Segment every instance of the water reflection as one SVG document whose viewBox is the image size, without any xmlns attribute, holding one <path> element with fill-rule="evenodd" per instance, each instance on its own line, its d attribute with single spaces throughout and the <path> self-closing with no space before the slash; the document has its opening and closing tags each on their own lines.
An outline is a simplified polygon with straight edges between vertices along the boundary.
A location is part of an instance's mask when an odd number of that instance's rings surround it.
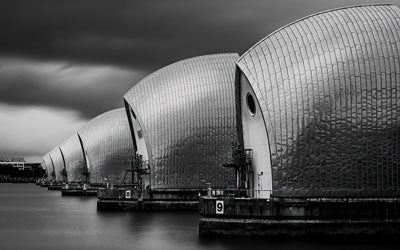
<svg viewBox="0 0 400 250">
<path fill-rule="evenodd" d="M 96 212 L 96 197 L 61 197 L 60 191 L 51 191 L 29 184 L 0 184 L 0 249 L 75 249 L 136 249 L 140 250 L 153 249 L 171 250 L 182 249 L 194 250 L 199 249 L 248 249 L 255 250 L 259 249 L 282 250 L 296 249 L 327 250 L 341 248 L 341 250 L 350 249 L 354 250 L 393 249 L 397 249 L 400 243 L 378 239 L 360 240 L 327 240 L 322 238 L 305 240 L 275 239 L 255 239 L 218 237 L 211 239 L 203 239 L 198 237 L 198 223 L 199 215 L 195 212 Z"/>
</svg>

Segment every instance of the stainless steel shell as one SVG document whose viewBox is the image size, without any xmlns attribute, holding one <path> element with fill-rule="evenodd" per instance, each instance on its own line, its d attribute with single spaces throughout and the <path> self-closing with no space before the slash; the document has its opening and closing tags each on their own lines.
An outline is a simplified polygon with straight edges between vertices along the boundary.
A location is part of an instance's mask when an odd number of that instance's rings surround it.
<svg viewBox="0 0 400 250">
<path fill-rule="evenodd" d="M 54 167 L 50 158 L 50 156 L 47 152 L 47 154 L 43 156 L 43 159 L 46 170 L 47 178 L 48 179 L 50 180 L 53 179 Z"/>
<path fill-rule="evenodd" d="M 40 167 L 43 171 L 44 169 L 45 174 L 44 172 L 44 175 L 49 176 L 48 173 L 47 169 L 43 160 L 40 165 Z"/>
<path fill-rule="evenodd" d="M 83 150 L 77 134 L 75 134 L 63 142 L 60 146 L 60 148 L 64 157 L 68 180 L 70 182 L 84 182 L 84 173 L 87 172 L 85 159 Z"/>
<path fill-rule="evenodd" d="M 52 162 L 54 166 L 55 176 L 55 180 L 58 181 L 62 181 L 64 180 L 63 171 L 65 169 L 64 165 L 64 161 L 59 147 L 58 146 L 51 150 L 49 154 Z"/>
<path fill-rule="evenodd" d="M 399 112 L 400 108 L 400 10 L 394 5 L 378 5 L 344 8 L 320 13 L 295 22 L 269 35 L 254 46 L 241 57 L 237 64 L 252 86 L 261 106 L 268 134 L 270 145 L 274 196 L 334 196 L 338 195 L 355 196 L 390 196 L 399 194 L 400 126 Z"/>
<path fill-rule="evenodd" d="M 118 183 L 122 181 L 126 168 L 130 167 L 131 158 L 133 151 L 133 144 L 129 129 L 129 125 L 124 108 L 120 108 L 102 114 L 91 120 L 78 131 L 78 134 L 82 140 L 84 150 L 87 156 L 87 164 L 91 183 L 106 183 L 105 178 L 107 178 L 109 182 Z"/>
<path fill-rule="evenodd" d="M 233 170 L 225 168 L 221 165 L 231 161 L 231 146 L 237 142 L 236 120 L 234 90 L 235 62 L 238 58 L 238 54 L 217 54 L 197 57 L 177 62 L 155 72 L 136 84 L 130 91 L 125 94 L 124 98 L 138 118 L 147 146 L 151 171 L 151 188 L 206 188 L 202 181 L 210 182 L 213 187 L 226 187 L 230 185 L 235 185 Z"/>
</svg>

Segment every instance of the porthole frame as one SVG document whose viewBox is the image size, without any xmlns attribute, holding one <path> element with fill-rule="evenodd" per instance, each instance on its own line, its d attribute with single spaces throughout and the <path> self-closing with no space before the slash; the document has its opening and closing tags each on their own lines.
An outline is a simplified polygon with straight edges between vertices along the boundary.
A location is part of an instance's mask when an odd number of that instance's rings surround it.
<svg viewBox="0 0 400 250">
<path fill-rule="evenodd" d="M 255 115 L 257 111 L 256 103 L 255 99 L 251 93 L 247 93 L 246 96 L 246 101 L 247 109 L 250 114 L 250 115 L 255 116 Z"/>
</svg>

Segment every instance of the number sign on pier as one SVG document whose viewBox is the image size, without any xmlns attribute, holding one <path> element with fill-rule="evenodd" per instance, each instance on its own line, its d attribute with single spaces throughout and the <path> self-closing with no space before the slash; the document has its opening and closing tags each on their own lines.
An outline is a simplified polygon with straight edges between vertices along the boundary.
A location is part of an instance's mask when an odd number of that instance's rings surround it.
<svg viewBox="0 0 400 250">
<path fill-rule="evenodd" d="M 218 200 L 216 202 L 216 214 L 224 214 L 224 201 Z"/>
</svg>

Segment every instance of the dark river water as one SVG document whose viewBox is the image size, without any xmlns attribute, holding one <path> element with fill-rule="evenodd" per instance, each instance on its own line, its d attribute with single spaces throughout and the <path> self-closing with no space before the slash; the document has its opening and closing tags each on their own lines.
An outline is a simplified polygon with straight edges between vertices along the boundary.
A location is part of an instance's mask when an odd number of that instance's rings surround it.
<svg viewBox="0 0 400 250">
<path fill-rule="evenodd" d="M 136 249 L 140 250 L 153 249 L 167 250 L 186 249 L 190 250 L 201 249 L 212 249 L 279 250 L 300 249 L 304 250 L 335 249 L 345 250 L 400 249 L 400 243 L 382 239 L 368 240 L 336 240 L 314 239 L 303 240 L 285 239 L 264 240 L 258 239 L 248 239 L 235 237 L 225 238 L 203 239 L 198 237 L 198 214 L 194 212 L 96 212 L 96 197 L 83 198 L 79 197 L 61 197 L 60 191 L 49 191 L 33 184 L 0 184 L 0 249 L 61 249 L 86 249 Z"/>
</svg>

